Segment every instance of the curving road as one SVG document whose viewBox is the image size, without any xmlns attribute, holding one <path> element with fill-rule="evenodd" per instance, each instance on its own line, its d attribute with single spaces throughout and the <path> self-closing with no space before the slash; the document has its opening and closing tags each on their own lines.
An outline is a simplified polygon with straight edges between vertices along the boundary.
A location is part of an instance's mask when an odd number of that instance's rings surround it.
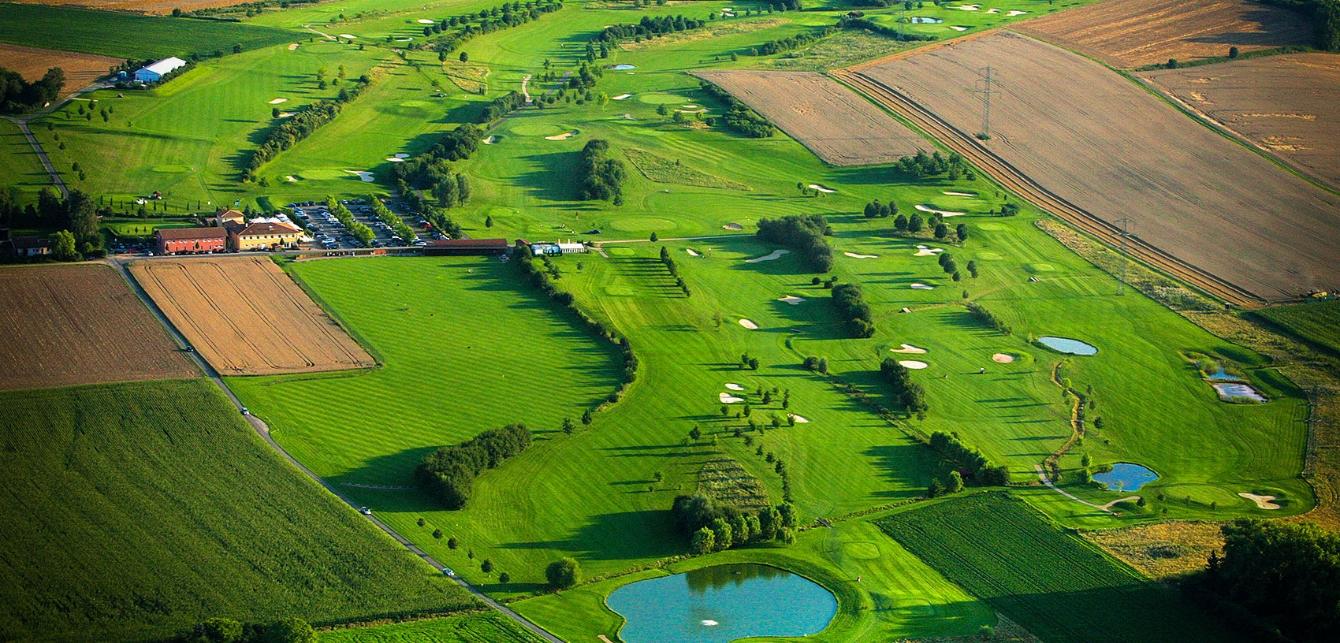
<svg viewBox="0 0 1340 643">
<path fill-rule="evenodd" d="M 267 423 L 250 413 L 245 413 L 244 417 L 262 439 L 274 450 L 293 466 L 341 500 L 352 507 L 357 505 L 292 456 L 272 438 Z M 113 258 L 105 261 L 118 271 L 132 290 L 159 321 L 174 341 L 184 350 L 189 346 L 188 341 L 168 319 L 128 271 L 125 259 Z M 485 594 L 458 576 L 450 576 L 452 580 L 481 602 L 504 615 L 542 639 L 551 643 L 563 643 L 560 639 L 543 628 Z M 375 516 L 367 515 L 369 521 L 440 573 L 447 569 L 444 565 Z M 228 398 L 240 414 L 246 408 L 215 369 L 193 350 L 187 350 L 188 354 L 198 367 Z"/>
</svg>

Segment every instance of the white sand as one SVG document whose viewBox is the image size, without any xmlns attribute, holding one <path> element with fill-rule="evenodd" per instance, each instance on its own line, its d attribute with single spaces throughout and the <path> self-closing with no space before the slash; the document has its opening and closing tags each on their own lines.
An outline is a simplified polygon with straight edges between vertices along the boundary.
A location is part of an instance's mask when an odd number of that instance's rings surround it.
<svg viewBox="0 0 1340 643">
<path fill-rule="evenodd" d="M 723 392 L 719 394 L 719 401 L 724 404 L 733 404 L 743 402 L 743 398 L 733 396 Z"/>
<path fill-rule="evenodd" d="M 482 144 L 490 145 L 495 143 L 498 137 L 491 135 L 482 140 Z"/>
<path fill-rule="evenodd" d="M 350 39 L 354 39 L 358 37 L 357 36 L 350 34 L 339 34 L 339 37 L 344 38 Z M 407 40 L 409 39 L 404 39 Z"/>
<path fill-rule="evenodd" d="M 968 30 L 968 27 L 960 26 L 949 26 L 950 29 L 959 32 L 964 32 Z"/>
<path fill-rule="evenodd" d="M 398 159 L 405 159 L 409 158 L 410 155 L 407 153 L 397 153 L 393 156 Z"/>
<path fill-rule="evenodd" d="M 1255 503 L 1258 508 L 1265 510 L 1276 510 L 1281 507 L 1276 503 L 1272 502 L 1276 497 L 1272 495 L 1259 495 L 1241 491 L 1238 495 Z"/>
<path fill-rule="evenodd" d="M 745 328 L 751 330 L 757 330 L 759 327 L 755 323 L 748 319 L 740 319 L 738 323 Z"/>
<path fill-rule="evenodd" d="M 402 38 L 397 38 L 396 37 L 395 42 L 410 42 L 414 39 L 413 38 L 407 37 L 400 37 Z"/>
<path fill-rule="evenodd" d="M 780 298 L 777 300 L 791 305 L 797 305 L 806 301 L 804 298 L 796 296 L 787 295 Z"/>
<path fill-rule="evenodd" d="M 619 101 L 625 100 L 631 97 L 631 94 L 625 93 L 612 97 L 612 100 Z"/>
<path fill-rule="evenodd" d="M 802 424 L 811 422 L 806 418 L 796 414 L 788 414 L 788 417 L 792 419 L 797 424 Z"/>
<path fill-rule="evenodd" d="M 550 136 L 545 137 L 546 140 L 556 141 L 560 141 L 565 140 L 573 136 L 578 132 L 575 131 L 569 131 L 561 134 Z"/>
<path fill-rule="evenodd" d="M 914 256 L 934 256 L 945 251 L 940 248 L 933 248 L 923 245 L 917 245 L 917 250 Z"/>
<path fill-rule="evenodd" d="M 980 9 L 980 5 L 973 4 L 971 5 L 960 5 L 952 8 L 965 11 L 976 11 Z"/>
<path fill-rule="evenodd" d="M 281 104 L 286 102 L 289 100 L 286 98 L 275 98 L 267 102 L 272 105 Z"/>
<path fill-rule="evenodd" d="M 878 255 L 862 254 L 855 253 L 849 252 L 843 252 L 844 256 L 857 259 L 869 259 L 878 258 Z"/>
<path fill-rule="evenodd" d="M 686 248 L 686 253 L 693 257 L 701 257 L 701 254 L 694 250 L 690 248 Z"/>
<path fill-rule="evenodd" d="M 743 391 L 745 390 L 743 386 L 739 384 L 735 383 L 726 383 L 725 388 L 732 391 Z"/>
<path fill-rule="evenodd" d="M 992 361 L 998 363 L 1011 363 L 1015 361 L 1014 356 L 1008 354 L 1002 353 L 997 353 L 992 356 Z"/>
<path fill-rule="evenodd" d="M 1012 17 L 1028 13 L 1027 11 L 1021 10 L 1011 10 L 1006 13 L 1007 17 Z"/>
<path fill-rule="evenodd" d="M 745 262 L 750 264 L 774 260 L 780 258 L 791 251 L 784 249 L 777 249 L 766 255 L 745 260 Z"/>
<path fill-rule="evenodd" d="M 401 163 L 405 161 L 405 158 L 391 157 L 386 157 L 385 161 L 396 163 Z"/>
<path fill-rule="evenodd" d="M 836 193 L 836 190 L 831 189 L 824 186 L 820 184 L 809 184 L 807 187 L 818 191 L 827 194 Z"/>
<path fill-rule="evenodd" d="M 299 47 L 299 43 L 292 43 L 288 45 L 288 50 L 290 51 L 297 50 Z"/>
<path fill-rule="evenodd" d="M 897 363 L 908 369 L 915 370 L 927 369 L 928 364 L 924 362 L 915 360 L 901 360 Z"/>
<path fill-rule="evenodd" d="M 297 182 L 298 179 L 295 176 L 291 175 L 287 175 L 285 178 L 286 181 L 291 182 Z"/>
<path fill-rule="evenodd" d="M 922 204 L 918 204 L 913 207 L 919 211 L 938 214 L 944 217 L 962 216 L 966 214 L 965 212 L 950 211 L 938 210 Z"/>
<path fill-rule="evenodd" d="M 995 14 L 999 13 L 999 9 L 997 8 L 991 8 L 986 11 L 986 13 L 991 14 Z"/>
<path fill-rule="evenodd" d="M 740 224 L 736 223 L 729 223 L 722 226 L 723 230 L 736 231 L 740 231 L 744 229 Z"/>
<path fill-rule="evenodd" d="M 373 173 L 366 171 L 361 171 L 345 170 L 347 173 L 355 175 L 359 177 L 361 181 L 366 182 L 373 182 L 375 179 Z"/>
<path fill-rule="evenodd" d="M 430 19 L 419 19 L 416 21 L 420 24 L 430 25 L 435 24 L 435 21 Z"/>
<path fill-rule="evenodd" d="M 910 284 L 911 289 L 924 290 L 931 290 L 935 288 L 935 286 L 929 285 L 922 283 L 918 282 L 914 282 Z"/>
<path fill-rule="evenodd" d="M 951 191 L 943 191 L 942 194 L 950 196 L 969 197 L 975 197 L 978 196 L 974 193 Z"/>
<path fill-rule="evenodd" d="M 904 343 L 897 349 L 890 349 L 890 351 L 895 353 L 916 354 L 923 354 L 927 353 L 927 349 Z"/>
<path fill-rule="evenodd" d="M 686 110 L 701 109 L 700 105 L 692 104 L 685 104 L 681 106 L 681 110 Z"/>
<path fill-rule="evenodd" d="M 899 312 L 902 313 L 911 313 L 912 311 L 911 309 L 907 307 L 902 307 Z"/>
<path fill-rule="evenodd" d="M 295 114 L 292 112 L 280 112 L 278 116 L 280 118 L 287 118 L 292 116 Z"/>
</svg>

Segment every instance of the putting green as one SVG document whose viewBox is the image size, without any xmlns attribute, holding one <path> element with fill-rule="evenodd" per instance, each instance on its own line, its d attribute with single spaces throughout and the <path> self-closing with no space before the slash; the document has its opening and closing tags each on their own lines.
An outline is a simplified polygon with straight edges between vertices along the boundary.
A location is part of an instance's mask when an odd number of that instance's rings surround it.
<svg viewBox="0 0 1340 643">
<path fill-rule="evenodd" d="M 992 251 L 980 251 L 973 256 L 974 259 L 987 260 L 999 260 L 1003 257 L 999 253 Z"/>
<path fill-rule="evenodd" d="M 566 131 L 573 131 L 572 128 L 560 128 L 548 123 L 520 123 L 509 128 L 509 131 L 514 134 L 528 136 L 546 136 L 560 134 Z"/>
<path fill-rule="evenodd" d="M 688 98 L 673 94 L 654 92 L 652 93 L 642 94 L 636 97 L 639 102 L 656 105 L 663 104 L 679 104 L 688 102 Z"/>
<path fill-rule="evenodd" d="M 1055 267 L 1048 263 L 1029 263 L 1024 267 L 1030 272 L 1036 273 L 1047 272 L 1055 271 Z"/>
<path fill-rule="evenodd" d="M 875 543 L 864 541 L 844 543 L 844 551 L 846 555 L 852 558 L 860 560 L 872 560 L 879 559 L 881 555 L 879 548 Z"/>
<path fill-rule="evenodd" d="M 1007 228 L 1003 224 L 991 222 L 983 222 L 976 225 L 981 229 L 995 231 L 1004 230 Z"/>
<path fill-rule="evenodd" d="M 343 168 L 315 168 L 317 169 L 304 170 L 296 176 L 306 180 L 329 180 L 349 178 L 354 180 L 358 180 L 357 176 L 346 172 Z"/>
<path fill-rule="evenodd" d="M 642 232 L 670 230 L 676 227 L 676 223 L 668 219 L 656 217 L 647 217 L 636 216 L 622 218 L 611 221 L 610 226 L 615 229 L 626 232 Z"/>
<path fill-rule="evenodd" d="M 634 256 L 635 252 L 633 249 L 625 247 L 616 247 L 607 249 L 607 253 L 612 256 Z"/>
</svg>

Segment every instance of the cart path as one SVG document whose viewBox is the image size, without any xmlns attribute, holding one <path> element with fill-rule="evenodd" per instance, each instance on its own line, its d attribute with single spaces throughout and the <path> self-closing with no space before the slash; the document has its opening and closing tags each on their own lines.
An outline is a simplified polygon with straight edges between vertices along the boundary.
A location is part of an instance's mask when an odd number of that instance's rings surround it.
<svg viewBox="0 0 1340 643">
<path fill-rule="evenodd" d="M 1068 492 L 1055 486 L 1051 480 L 1046 474 L 1041 464 L 1035 464 L 1034 467 L 1041 482 L 1046 486 L 1061 495 L 1072 500 L 1103 512 L 1111 514 L 1114 513 L 1109 507 L 1115 503 L 1131 498 L 1124 498 L 1105 505 L 1098 505 L 1079 498 Z"/>
</svg>

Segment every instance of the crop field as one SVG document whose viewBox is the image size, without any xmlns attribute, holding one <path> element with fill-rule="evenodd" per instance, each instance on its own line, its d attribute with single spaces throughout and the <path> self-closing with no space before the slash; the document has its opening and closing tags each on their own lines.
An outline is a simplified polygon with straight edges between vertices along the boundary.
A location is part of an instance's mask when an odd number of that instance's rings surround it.
<svg viewBox="0 0 1340 643">
<path fill-rule="evenodd" d="M 723 88 L 813 151 L 824 161 L 838 166 L 889 163 L 928 147 L 925 140 L 865 99 L 822 74 L 811 72 L 703 71 L 695 75 Z"/>
<path fill-rule="evenodd" d="M 1276 168 L 1271 162 L 1186 119 L 1184 115 L 1098 64 L 1054 46 L 1007 32 L 965 41 L 858 69 L 860 76 L 919 105 L 957 133 L 959 143 L 990 156 L 1058 198 L 1111 227 L 1120 228 L 1119 219 L 1129 216 L 1131 232 L 1143 243 L 1263 299 L 1280 301 L 1334 286 L 1335 249 L 1340 246 L 1340 197 Z M 970 135 L 981 130 L 981 106 L 977 95 L 948 88 L 973 86 L 983 60 L 990 60 L 1004 86 L 992 106 L 991 141 L 979 142 Z"/>
<path fill-rule="evenodd" d="M 137 59 L 176 56 L 184 58 L 191 53 L 208 54 L 230 50 L 236 44 L 245 49 L 253 49 L 292 41 L 298 35 L 288 30 L 235 23 L 178 18 L 161 18 L 114 11 L 98 11 L 74 7 L 0 3 L 0 42 L 35 47 L 50 47 L 57 42 L 63 50 Z"/>
<path fill-rule="evenodd" d="M 191 380 L 0 393 L 2 441 L 11 461 L 0 470 L 4 499 L 0 506 L 6 532 L 0 546 L 0 639 L 85 639 L 95 631 L 99 640 L 164 639 L 207 617 L 222 616 L 258 622 L 294 615 L 317 622 L 456 610 L 476 605 L 470 597 L 275 456 L 208 380 Z"/>
<path fill-rule="evenodd" d="M 375 367 L 375 360 L 268 257 L 247 257 L 140 261 L 129 267 L 134 277 L 193 346 L 221 375 L 258 375 L 311 372 Z"/>
<path fill-rule="evenodd" d="M 247 0 L 12 0 L 16 3 L 61 6 L 73 6 L 112 11 L 134 12 L 161 15 L 169 15 L 176 8 L 187 12 L 206 8 L 224 7 L 242 4 Z"/>
<path fill-rule="evenodd" d="M 0 336 L 7 338 L 0 345 L 0 389 L 20 389 L 135 380 L 189 378 L 198 373 L 112 267 L 99 264 L 17 267 L 0 270 Z"/>
<path fill-rule="evenodd" d="M 541 640 L 535 635 L 498 612 L 491 611 L 483 613 L 468 614 L 366 627 L 327 630 L 319 633 L 319 640 L 325 643 L 498 643 L 504 641 L 516 643 L 529 643 Z"/>
<path fill-rule="evenodd" d="M 1083 7 L 1020 24 L 1022 30 L 1099 59 L 1112 66 L 1125 68 L 1164 63 L 1173 58 L 1182 62 L 1198 59 L 1227 56 L 1230 45 L 1244 52 L 1312 43 L 1312 27 L 1301 13 L 1249 0 L 1105 0 Z"/>
<path fill-rule="evenodd" d="M 4 44 L 0 44 L 0 66 L 18 73 L 26 80 L 30 82 L 40 79 L 50 68 L 59 67 L 64 73 L 65 83 L 61 93 L 62 97 L 73 93 L 89 85 L 100 77 L 108 74 L 109 69 L 121 63 L 122 59 L 106 56 Z"/>
<path fill-rule="evenodd" d="M 900 512 L 879 523 L 888 534 L 951 581 L 957 583 L 1045 641 L 1189 640 L 1234 640 L 1233 634 L 1188 604 L 1173 589 L 1143 580 L 1133 571 L 1078 538 L 1063 533 L 1022 501 L 1003 493 L 985 493 L 941 502 Z"/>
<path fill-rule="evenodd" d="M 1340 108 L 1340 55 L 1313 53 L 1270 56 L 1183 69 L 1142 72 L 1141 77 L 1195 111 L 1206 116 L 1231 131 L 1278 156 L 1300 170 L 1334 186 L 1340 186 Z"/>
</svg>

